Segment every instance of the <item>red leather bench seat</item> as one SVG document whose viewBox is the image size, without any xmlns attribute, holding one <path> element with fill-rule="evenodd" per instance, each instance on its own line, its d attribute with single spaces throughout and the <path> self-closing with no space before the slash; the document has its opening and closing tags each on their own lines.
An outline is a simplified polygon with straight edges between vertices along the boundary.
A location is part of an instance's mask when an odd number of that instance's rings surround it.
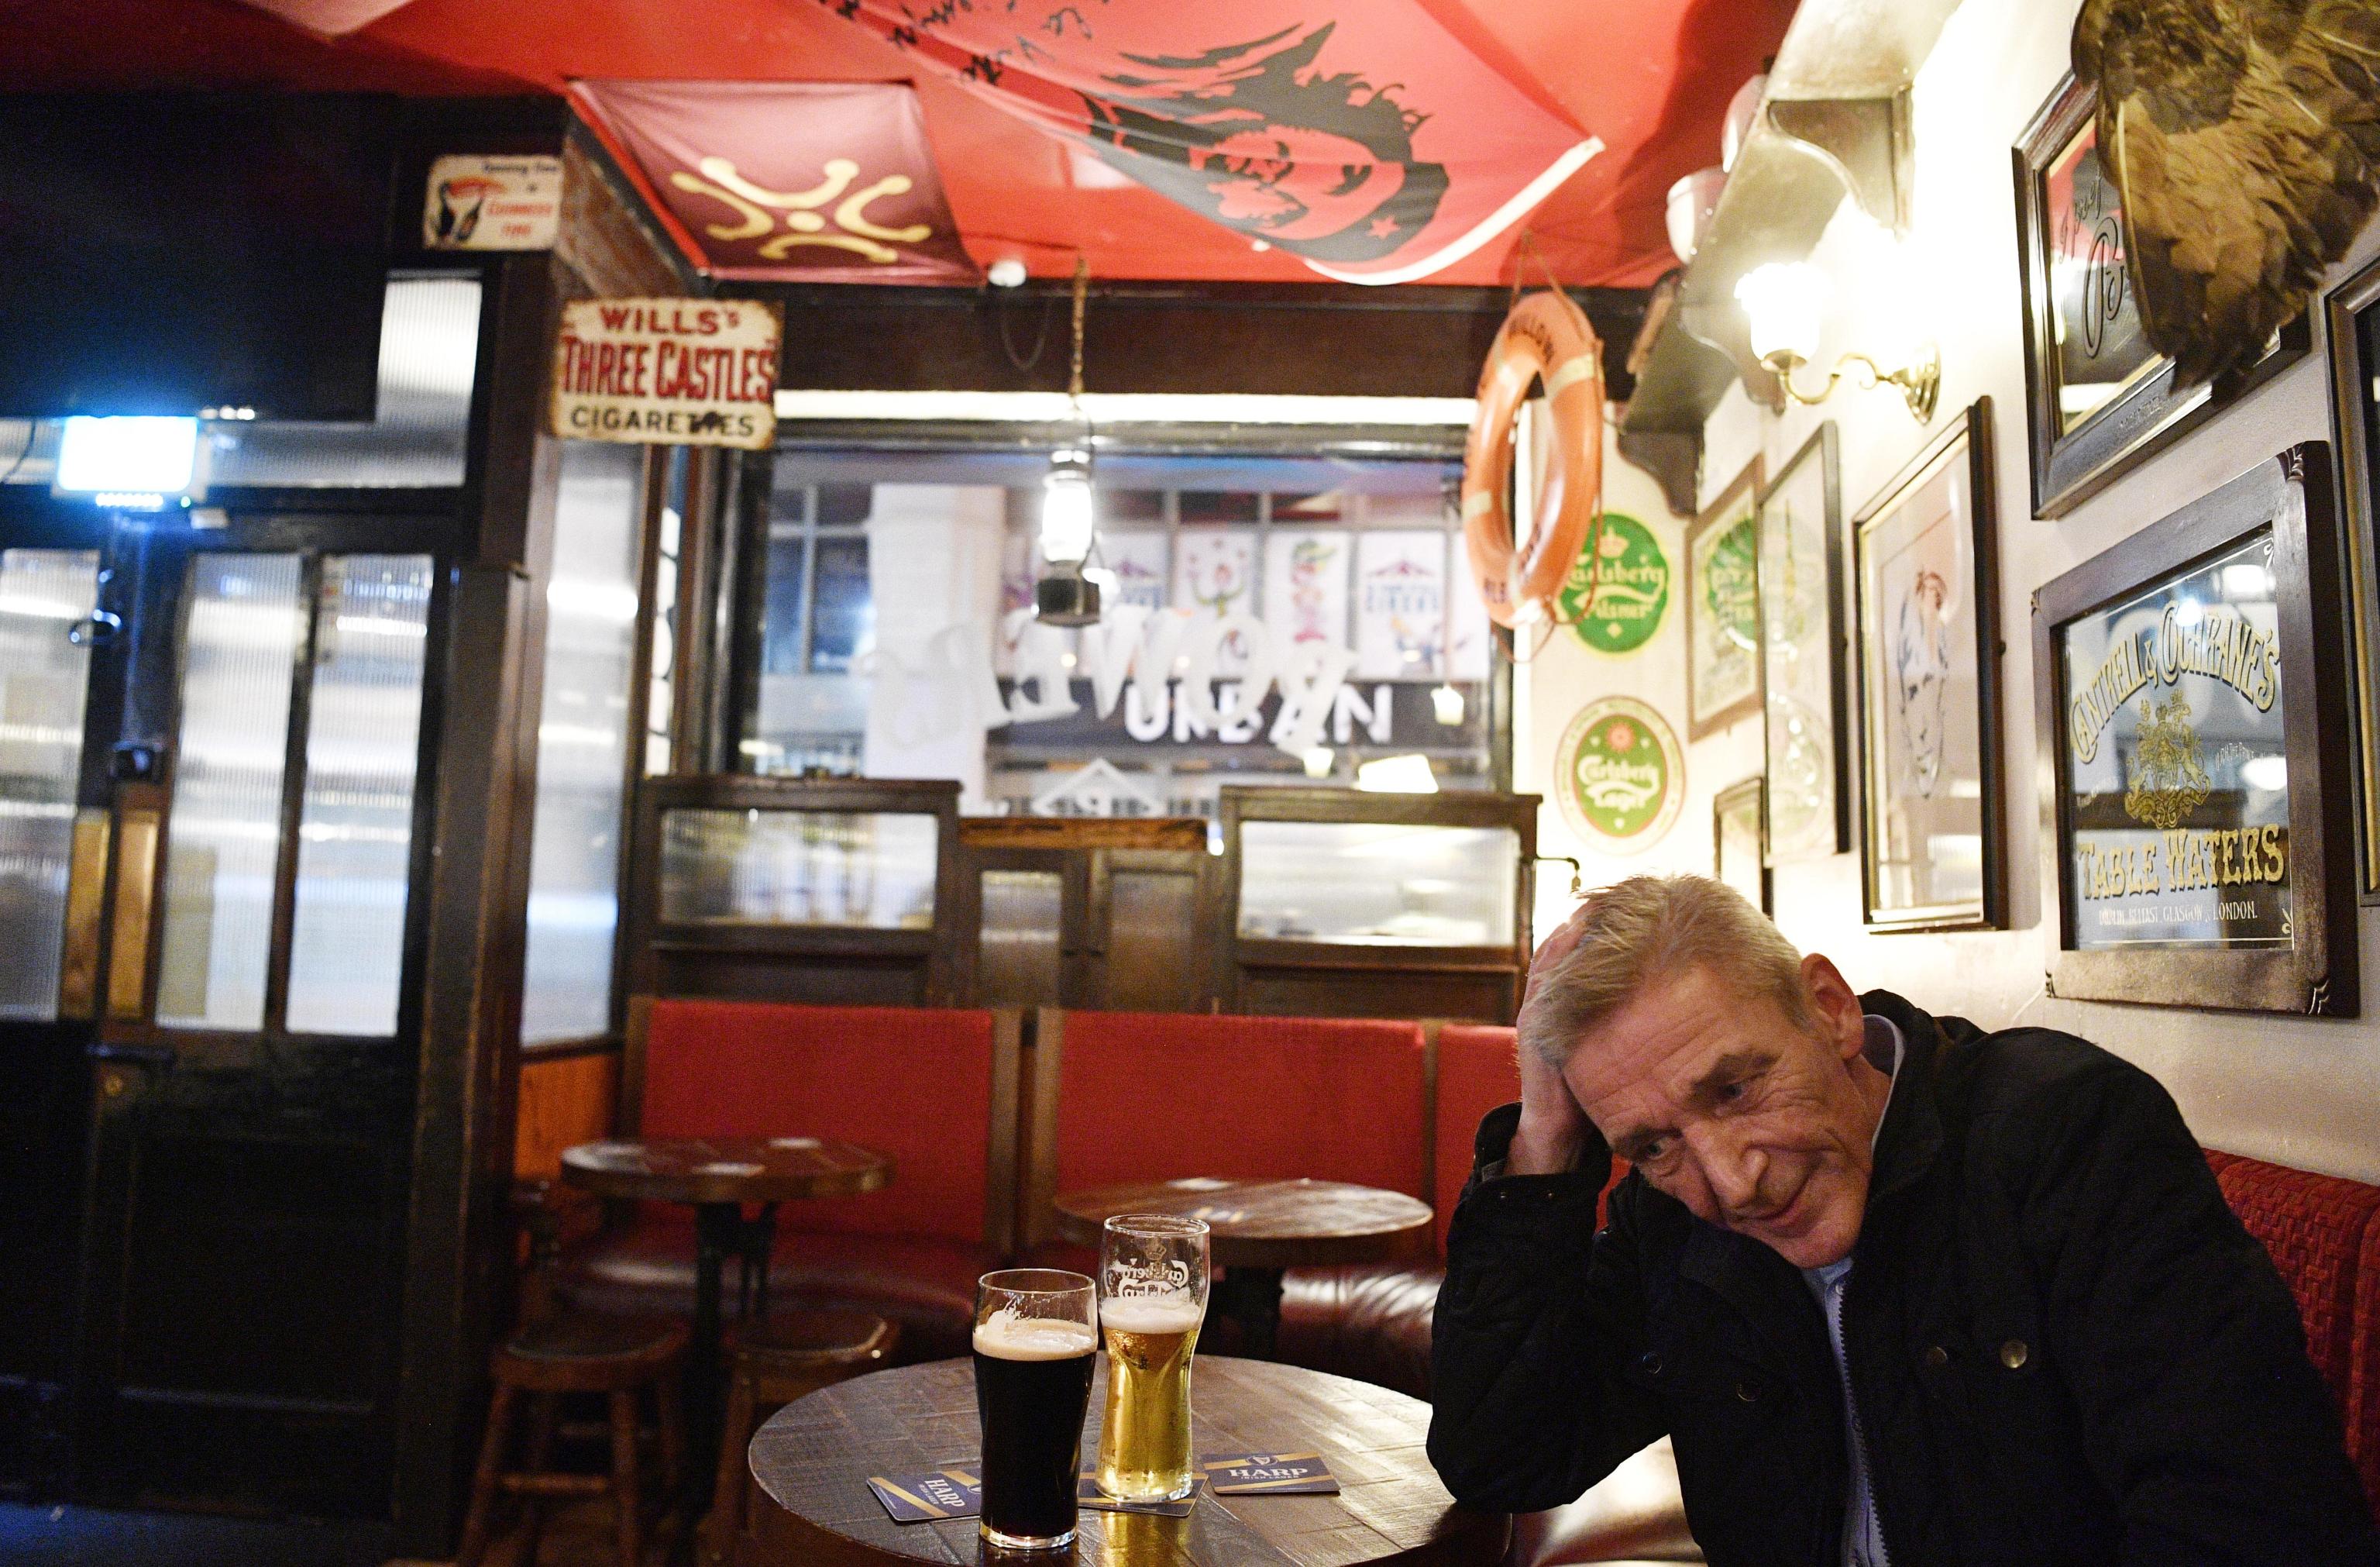
<svg viewBox="0 0 2380 1567">
<path fill-rule="evenodd" d="M 1068 1013 L 1059 1053 L 1053 1171 L 1057 1192 L 1125 1182 L 1196 1176 L 1329 1179 L 1427 1196 L 1420 1154 L 1426 1096 L 1423 1034 L 1418 1024 L 1399 1021 L 1117 1013 Z"/>
<path fill-rule="evenodd" d="M 2309 1357 L 2336 1393 L 2346 1394 L 2356 1332 L 2354 1300 L 2360 1252 L 2380 1206 L 2380 1187 L 2236 1156 L 2217 1170 L 2217 1180 L 2244 1226 L 2263 1244 L 2296 1296 L 2306 1334 Z M 2380 1332 L 2380 1320 L 2364 1323 L 2366 1331 Z"/>
<path fill-rule="evenodd" d="M 903 1325 L 905 1359 L 965 1353 L 977 1277 L 1002 1262 L 1010 1184 L 995 1196 L 996 1164 L 993 1135 L 995 1100 L 1011 1115 L 1014 1099 L 995 1086 L 994 1019 L 989 1012 L 929 1009 L 830 1008 L 735 1002 L 654 1001 L 646 1025 L 640 1134 L 650 1136 L 807 1135 L 851 1140 L 891 1155 L 894 1177 L 886 1188 L 865 1196 L 790 1202 L 782 1206 L 771 1285 L 778 1305 L 848 1306 L 880 1313 Z M 573 1296 L 609 1308 L 691 1309 L 694 1251 L 692 1209 L 674 1204 L 645 1204 L 634 1222 L 602 1240 L 576 1266 Z"/>
<path fill-rule="evenodd" d="M 2306 1333 L 2309 1356 L 2340 1403 L 2349 1455 L 2355 1463 L 2376 1516 L 2380 1516 L 2380 1186 L 2307 1172 L 2234 1154 L 2216 1166 L 2217 1178 L 2242 1224 L 2265 1245 L 2297 1299 Z"/>
<path fill-rule="evenodd" d="M 2380 1516 L 2380 1218 L 2366 1229 L 2359 1257 L 2354 1289 L 2353 1318 L 2355 1332 L 2345 1404 L 2350 1456 L 2355 1458 L 2367 1492 Z"/>
<path fill-rule="evenodd" d="M 1070 1012 L 1055 1030 L 1045 1014 L 1036 1046 L 1037 1106 L 1026 1226 L 1037 1263 L 1087 1270 L 1097 1263 L 1093 1252 L 1051 1241 L 1048 1202 L 1060 1193 L 1115 1184 L 1202 1176 L 1337 1180 L 1427 1197 L 1421 1139 L 1427 1107 L 1424 1035 L 1417 1023 L 1390 1020 Z M 1210 1322 L 1219 1354 L 1232 1349 L 1229 1322 Z"/>
</svg>

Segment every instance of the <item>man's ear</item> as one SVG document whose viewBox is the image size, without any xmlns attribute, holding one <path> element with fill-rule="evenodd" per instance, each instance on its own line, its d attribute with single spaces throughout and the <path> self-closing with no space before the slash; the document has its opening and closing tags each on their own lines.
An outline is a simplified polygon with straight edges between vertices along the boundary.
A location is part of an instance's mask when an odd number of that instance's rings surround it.
<svg viewBox="0 0 2380 1567">
<path fill-rule="evenodd" d="M 1857 993 L 1828 957 L 1814 952 L 1802 959 L 1801 973 L 1815 1026 L 1846 1062 L 1861 1052 L 1865 1044 L 1864 1014 Z"/>
</svg>

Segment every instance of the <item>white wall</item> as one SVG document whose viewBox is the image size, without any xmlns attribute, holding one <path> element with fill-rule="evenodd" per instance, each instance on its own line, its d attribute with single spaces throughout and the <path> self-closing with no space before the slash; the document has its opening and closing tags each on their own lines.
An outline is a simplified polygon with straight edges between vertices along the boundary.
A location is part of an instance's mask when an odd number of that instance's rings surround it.
<svg viewBox="0 0 2380 1567">
<path fill-rule="evenodd" d="M 2315 352 L 2056 523 L 2031 517 L 2022 322 L 2010 147 L 2063 76 L 2075 0 L 1968 0 L 1949 21 L 1915 87 L 1916 223 L 1899 266 L 1943 353 L 1942 414 L 1922 431 L 1894 392 L 1843 391 L 1823 406 L 1771 416 L 1733 390 L 1706 426 L 1706 501 L 1759 453 L 1772 474 L 1828 417 L 1840 423 L 1844 514 L 1852 516 L 1954 413 L 1983 395 L 1992 398 L 1998 476 L 2010 930 L 1948 935 L 1870 934 L 1862 928 L 1858 855 L 1777 868 L 1776 917 L 1797 944 L 1830 954 L 1857 986 L 1888 986 L 1934 1012 L 1961 1014 L 1988 1027 L 2022 1021 L 2070 1029 L 2139 1063 L 2172 1090 L 2203 1143 L 2311 1169 L 2380 1181 L 2380 942 L 2367 928 L 2361 941 L 2365 1019 L 2333 1021 L 2054 1001 L 2045 997 L 2030 598 L 2036 587 L 2291 443 L 2330 438 L 2329 385 L 2318 329 Z M 1834 275 L 1838 302 L 1818 362 L 1881 330 L 1858 306 L 1879 298 L 1874 228 L 1846 204 L 1813 257 Z M 1757 718 L 1691 749 L 1689 802 L 1659 858 L 1707 867 L 1710 792 L 1758 766 Z M 1539 678 L 1528 686 L 1521 730 L 1532 735 L 1576 710 L 1589 686 Z M 2380 249 L 2380 233 L 2366 234 L 2340 277 Z M 1523 788 L 1544 788 L 1542 772 L 1521 773 Z"/>
</svg>

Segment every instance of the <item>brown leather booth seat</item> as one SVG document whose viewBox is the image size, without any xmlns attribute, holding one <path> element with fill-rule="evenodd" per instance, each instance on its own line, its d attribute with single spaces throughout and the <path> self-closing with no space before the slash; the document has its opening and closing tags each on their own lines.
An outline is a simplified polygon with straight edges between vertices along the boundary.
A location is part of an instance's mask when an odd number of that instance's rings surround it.
<svg viewBox="0 0 2380 1567">
<path fill-rule="evenodd" d="M 1439 1267 L 1389 1264 L 1289 1270 L 1285 1275 L 1276 1352 L 1281 1359 L 1299 1366 L 1373 1382 L 1426 1401 L 1430 1397 L 1430 1340 L 1435 1304 L 1444 1274 Z"/>
</svg>

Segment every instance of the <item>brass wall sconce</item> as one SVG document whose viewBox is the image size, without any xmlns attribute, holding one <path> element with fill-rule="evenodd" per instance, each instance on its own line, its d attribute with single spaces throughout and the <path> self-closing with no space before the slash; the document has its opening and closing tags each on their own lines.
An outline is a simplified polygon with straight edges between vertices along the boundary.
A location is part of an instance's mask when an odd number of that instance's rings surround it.
<svg viewBox="0 0 2380 1567">
<path fill-rule="evenodd" d="M 1911 349 L 1904 363 L 1888 369 L 1871 355 L 1852 351 L 1840 356 L 1822 388 L 1810 394 L 1794 385 L 1793 373 L 1815 355 L 1821 332 L 1827 285 L 1824 272 L 1809 262 L 1768 262 L 1745 273 L 1736 283 L 1733 294 L 1745 311 L 1753 353 L 1762 365 L 1776 375 L 1785 396 L 1793 403 L 1808 405 L 1824 401 L 1849 372 L 1856 369 L 1864 388 L 1892 384 L 1901 389 L 1911 412 L 1921 424 L 1929 422 L 1936 409 L 1940 383 L 1940 358 L 1936 345 L 1928 340 Z"/>
</svg>

